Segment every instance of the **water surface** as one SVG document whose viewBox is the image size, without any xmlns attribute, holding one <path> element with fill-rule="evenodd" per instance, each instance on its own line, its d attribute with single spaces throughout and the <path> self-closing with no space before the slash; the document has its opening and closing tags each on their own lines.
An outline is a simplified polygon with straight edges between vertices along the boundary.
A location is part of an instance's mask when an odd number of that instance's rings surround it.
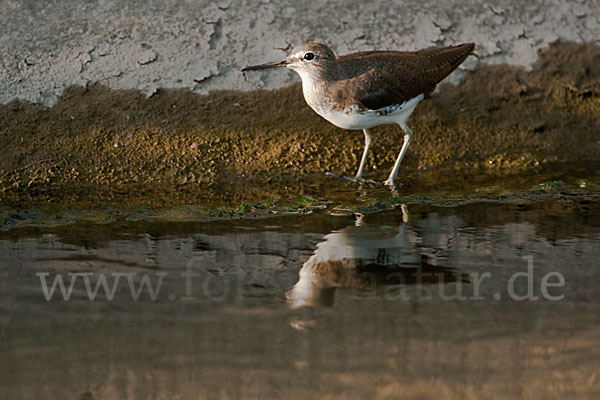
<svg viewBox="0 0 600 400">
<path fill-rule="evenodd" d="M 595 202 L 560 201 L 530 204 L 476 203 L 458 207 L 410 206 L 372 214 L 333 216 L 327 209 L 310 215 L 201 223 L 119 220 L 99 225 L 88 222 L 34 230 L 14 229 L 0 235 L 2 371 L 0 379 L 5 398 L 91 399 L 104 398 L 491 398 L 545 398 L 549 397 L 596 398 L 600 397 L 600 294 L 600 206 Z M 67 301 L 58 286 L 48 293 L 57 276 L 63 280 L 67 292 L 71 281 L 75 282 Z"/>
</svg>

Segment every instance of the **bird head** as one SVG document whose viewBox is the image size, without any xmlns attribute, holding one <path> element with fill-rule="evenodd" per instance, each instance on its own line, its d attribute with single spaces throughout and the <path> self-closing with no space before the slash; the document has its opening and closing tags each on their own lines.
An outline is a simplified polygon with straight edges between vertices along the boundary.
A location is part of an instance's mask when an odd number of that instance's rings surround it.
<svg viewBox="0 0 600 400">
<path fill-rule="evenodd" d="M 323 44 L 312 42 L 308 42 L 295 47 L 290 53 L 286 59 L 282 61 L 256 65 L 243 68 L 241 72 L 279 67 L 286 67 L 295 71 L 300 75 L 302 79 L 309 78 L 320 77 L 327 73 L 335 69 L 336 61 L 336 57 L 332 50 L 327 46 Z"/>
</svg>

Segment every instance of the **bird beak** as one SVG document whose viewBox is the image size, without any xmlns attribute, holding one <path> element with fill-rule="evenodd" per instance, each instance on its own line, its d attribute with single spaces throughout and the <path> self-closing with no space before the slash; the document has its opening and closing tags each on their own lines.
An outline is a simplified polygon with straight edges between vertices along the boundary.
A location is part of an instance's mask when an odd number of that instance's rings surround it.
<svg viewBox="0 0 600 400">
<path fill-rule="evenodd" d="M 284 61 L 263 64 L 252 66 L 248 66 L 241 69 L 242 72 L 255 70 L 259 70 L 272 68 L 281 67 L 286 67 L 290 62 L 286 60 L 282 60 Z"/>
</svg>

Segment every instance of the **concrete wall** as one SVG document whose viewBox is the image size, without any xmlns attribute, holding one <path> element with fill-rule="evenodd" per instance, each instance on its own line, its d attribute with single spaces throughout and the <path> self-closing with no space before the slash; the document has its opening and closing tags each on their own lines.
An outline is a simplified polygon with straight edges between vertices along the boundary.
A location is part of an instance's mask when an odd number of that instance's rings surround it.
<svg viewBox="0 0 600 400">
<path fill-rule="evenodd" d="M 600 2 L 596 0 L 511 0 L 499 1 L 461 0 L 351 1 L 331 0 L 258 2 L 223 0 L 215 2 L 200 0 L 128 0 L 76 1 L 0 0 L 0 103 L 6 103 L 16 98 L 52 106 L 65 87 L 99 82 L 113 88 L 139 89 L 150 95 L 160 88 L 182 87 L 201 93 L 217 89 L 233 89 L 278 88 L 299 80 L 291 71 L 275 71 L 245 75 L 238 71 L 245 64 L 282 59 L 293 46 L 307 40 L 325 41 L 339 54 L 368 49 L 409 49 L 476 41 L 481 59 L 470 58 L 462 67 L 473 68 L 478 62 L 507 63 L 529 66 L 536 58 L 537 50 L 557 41 L 591 42 L 600 40 Z"/>
</svg>

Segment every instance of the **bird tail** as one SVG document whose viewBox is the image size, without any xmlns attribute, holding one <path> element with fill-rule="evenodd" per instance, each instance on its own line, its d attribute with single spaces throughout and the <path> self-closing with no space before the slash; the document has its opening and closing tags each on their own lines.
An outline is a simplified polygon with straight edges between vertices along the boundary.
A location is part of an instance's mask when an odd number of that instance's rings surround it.
<svg viewBox="0 0 600 400">
<path fill-rule="evenodd" d="M 436 78 L 440 81 L 457 68 L 468 56 L 472 54 L 475 48 L 475 43 L 466 43 L 458 45 L 439 48 L 434 48 L 417 51 L 416 53 L 426 58 L 430 67 L 437 70 L 439 75 Z"/>
<path fill-rule="evenodd" d="M 448 60 L 451 66 L 452 70 L 456 69 L 468 56 L 472 54 L 475 48 L 475 43 L 466 43 L 455 46 L 446 47 Z"/>
</svg>

